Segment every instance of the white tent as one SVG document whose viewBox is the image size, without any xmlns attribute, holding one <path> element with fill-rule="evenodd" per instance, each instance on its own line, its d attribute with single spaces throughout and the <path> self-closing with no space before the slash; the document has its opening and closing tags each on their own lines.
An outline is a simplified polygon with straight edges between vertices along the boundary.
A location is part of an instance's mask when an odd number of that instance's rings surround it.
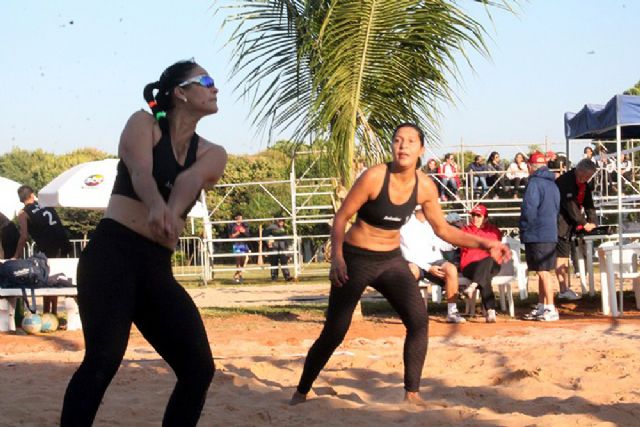
<svg viewBox="0 0 640 427">
<path fill-rule="evenodd" d="M 87 162 L 75 166 L 59 175 L 38 192 L 38 201 L 42 206 L 63 207 L 86 209 L 106 209 L 117 173 L 118 159 L 107 159 L 103 160 Z M 189 213 L 189 217 L 202 218 L 209 217 L 206 207 L 199 201 Z"/>
<path fill-rule="evenodd" d="M 0 177 L 0 211 L 11 220 L 23 206 L 18 197 L 17 190 L 21 184 L 6 178 Z"/>
</svg>

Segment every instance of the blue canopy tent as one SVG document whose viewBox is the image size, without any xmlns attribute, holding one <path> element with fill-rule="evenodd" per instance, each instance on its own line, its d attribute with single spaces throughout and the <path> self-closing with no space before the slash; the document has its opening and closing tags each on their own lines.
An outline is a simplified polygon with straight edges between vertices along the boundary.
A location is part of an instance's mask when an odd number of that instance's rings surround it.
<svg viewBox="0 0 640 427">
<path fill-rule="evenodd" d="M 569 156 L 569 140 L 574 139 L 585 139 L 616 140 L 617 195 L 617 204 L 620 259 L 622 259 L 622 200 L 623 196 L 622 187 L 621 159 L 622 151 L 622 140 L 640 138 L 640 96 L 624 95 L 616 95 L 604 105 L 587 104 L 577 113 L 566 112 L 564 118 L 567 156 Z M 622 313 L 622 278 L 620 282 L 621 291 L 620 296 L 620 313 Z M 622 265 L 620 262 L 621 272 L 620 277 L 622 277 Z"/>
<path fill-rule="evenodd" d="M 594 139 L 613 140 L 617 137 L 616 132 L 617 126 L 621 127 L 620 139 L 627 139 L 640 138 L 640 96 L 624 95 L 615 95 L 605 106 L 599 105 L 587 104 L 577 113 L 566 112 L 564 117 L 565 133 L 567 141 L 571 139 Z"/>
</svg>

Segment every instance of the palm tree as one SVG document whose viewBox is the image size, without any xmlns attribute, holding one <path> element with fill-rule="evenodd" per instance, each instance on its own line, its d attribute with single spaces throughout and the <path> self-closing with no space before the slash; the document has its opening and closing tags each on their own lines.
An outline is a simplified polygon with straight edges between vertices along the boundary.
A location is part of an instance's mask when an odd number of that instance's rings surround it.
<svg viewBox="0 0 640 427">
<path fill-rule="evenodd" d="M 448 80 L 457 77 L 456 56 L 466 59 L 466 45 L 486 55 L 482 26 L 463 12 L 452 0 L 255 0 L 235 2 L 231 7 L 235 12 L 227 17 L 224 24 L 235 23 L 235 30 L 229 38 L 235 60 L 233 72 L 238 82 L 236 90 L 251 100 L 254 123 L 260 130 L 294 128 L 293 140 L 300 141 L 310 138 L 321 141 L 343 183 L 350 185 L 352 178 L 352 167 L 356 150 L 370 162 L 379 162 L 388 155 L 391 132 L 399 123 L 409 121 L 420 124 L 431 138 L 437 134 L 438 103 L 453 100 Z M 499 4 L 481 0 L 485 5 L 492 4 L 508 9 L 507 0 Z"/>
</svg>

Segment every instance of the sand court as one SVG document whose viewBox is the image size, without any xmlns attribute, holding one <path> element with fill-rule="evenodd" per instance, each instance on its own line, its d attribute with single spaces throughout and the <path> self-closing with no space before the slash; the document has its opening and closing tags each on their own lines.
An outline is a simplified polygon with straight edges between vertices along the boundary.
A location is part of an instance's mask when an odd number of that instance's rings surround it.
<svg viewBox="0 0 640 427">
<path fill-rule="evenodd" d="M 614 322 L 603 318 L 568 320 L 543 325 L 501 319 L 494 325 L 472 322 L 462 325 L 449 325 L 439 318 L 431 320 L 429 353 L 422 377 L 422 395 L 427 401 L 427 409 L 410 406 L 403 403 L 402 352 L 404 328 L 396 318 L 378 317 L 355 322 L 345 340 L 316 382 L 312 397 L 304 404 L 293 407 L 287 405 L 298 379 L 306 352 L 321 329 L 322 320 L 318 315 L 297 316 L 297 320 L 276 320 L 257 315 L 236 315 L 222 318 L 206 318 L 205 322 L 216 361 L 217 370 L 199 426 L 254 426 L 277 425 L 297 426 L 448 425 L 503 425 L 516 426 L 539 425 L 635 425 L 640 417 L 640 393 L 636 390 L 640 379 L 640 361 L 636 355 L 640 337 L 640 319 L 634 315 Z M 67 331 L 46 335 L 32 336 L 0 335 L 0 426 L 57 426 L 66 383 L 82 359 L 83 345 L 81 331 Z M 124 360 L 106 394 L 94 425 L 139 426 L 158 426 L 174 380 L 173 372 L 135 329 Z"/>
</svg>

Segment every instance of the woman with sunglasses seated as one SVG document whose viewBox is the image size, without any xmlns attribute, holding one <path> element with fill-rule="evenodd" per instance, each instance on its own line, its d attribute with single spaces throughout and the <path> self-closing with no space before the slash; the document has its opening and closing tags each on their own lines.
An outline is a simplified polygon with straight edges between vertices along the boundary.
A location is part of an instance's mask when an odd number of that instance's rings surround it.
<svg viewBox="0 0 640 427">
<path fill-rule="evenodd" d="M 331 287 L 325 325 L 320 335 L 309 351 L 299 383 L 290 403 L 297 404 L 304 402 L 316 378 L 347 333 L 354 310 L 365 288 L 371 286 L 380 292 L 397 312 L 406 328 L 404 351 L 404 378 L 405 400 L 418 404 L 422 402 L 418 394 L 420 379 L 426 355 L 428 339 L 428 316 L 416 280 L 402 254 L 400 247 L 400 228 L 409 219 L 417 204 L 421 205 L 428 221 L 439 238 L 460 246 L 481 247 L 489 251 L 498 259 L 509 255 L 508 248 L 497 242 L 469 235 L 446 223 L 439 204 L 436 184 L 423 173 L 416 170 L 424 150 L 424 133 L 415 124 L 405 123 L 398 126 L 393 134 L 391 148 L 393 161 L 369 168 L 357 179 L 335 216 L 331 233 L 331 245 L 332 251 L 330 275 Z M 347 223 L 357 212 L 358 218 L 345 235 Z"/>
<path fill-rule="evenodd" d="M 172 276 L 171 257 L 188 213 L 202 190 L 216 183 L 223 173 L 227 157 L 225 149 L 206 140 L 194 132 L 200 119 L 217 112 L 217 89 L 205 70 L 194 61 L 181 61 L 167 68 L 156 82 L 147 85 L 142 93 L 153 113 L 138 111 L 131 116 L 122 133 L 119 145 L 118 173 L 107 209 L 91 240 L 80 256 L 78 268 L 78 300 L 84 333 L 86 350 L 84 360 L 71 379 L 65 395 L 61 421 L 61 426 L 86 426 L 91 425 L 107 387 L 124 357 L 132 322 L 174 370 L 177 380 L 164 414 L 163 425 L 194 426 L 198 421 L 214 371 L 214 363 L 203 322 L 191 298 Z"/>
<path fill-rule="evenodd" d="M 489 251 L 479 248 L 462 248 L 461 253 L 460 267 L 462 275 L 473 282 L 462 292 L 466 297 L 472 299 L 475 291 L 478 287 L 481 291 L 482 303 L 486 313 L 486 323 L 496 323 L 496 302 L 491 283 L 493 277 L 499 273 L 501 261 L 494 259 Z M 462 231 L 469 234 L 498 242 L 501 241 L 502 233 L 496 226 L 488 222 L 488 210 L 484 205 L 478 204 L 470 211 L 471 219 L 470 224 L 463 227 Z"/>
</svg>

